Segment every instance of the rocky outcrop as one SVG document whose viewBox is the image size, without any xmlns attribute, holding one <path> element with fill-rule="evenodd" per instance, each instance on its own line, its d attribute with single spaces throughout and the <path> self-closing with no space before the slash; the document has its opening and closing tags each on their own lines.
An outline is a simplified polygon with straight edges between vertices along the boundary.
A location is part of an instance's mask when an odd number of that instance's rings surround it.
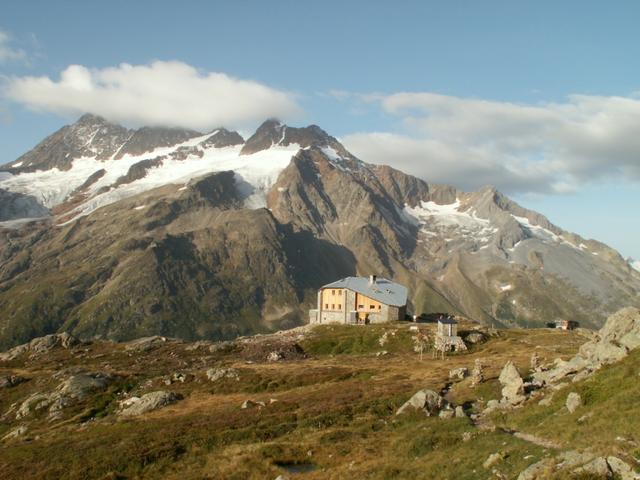
<svg viewBox="0 0 640 480">
<path fill-rule="evenodd" d="M 578 379 L 584 379 L 591 373 L 604 365 L 619 361 L 626 357 L 630 351 L 640 346 L 640 308 L 629 307 L 621 310 L 610 316 L 595 338 L 581 346 L 578 354 L 568 361 L 557 360 L 554 368 L 546 370 L 535 372 L 533 376 L 535 381 L 547 384 L 552 384 L 571 376 Z"/>
<path fill-rule="evenodd" d="M 40 218 L 49 216 L 49 210 L 41 205 L 33 196 L 15 192 L 11 192 L 0 188 L 0 222 L 28 218 Z"/>
<path fill-rule="evenodd" d="M 64 409 L 79 401 L 86 399 L 93 392 L 105 389 L 115 379 L 111 375 L 98 372 L 99 373 L 81 373 L 70 376 L 61 382 L 53 392 L 47 393 L 35 393 L 22 402 L 16 413 L 16 419 L 20 419 L 28 416 L 35 411 L 48 409 L 50 421 L 61 418 Z"/>
<path fill-rule="evenodd" d="M 132 417 L 141 415 L 148 412 L 162 408 L 177 402 L 182 399 L 182 396 L 176 393 L 167 391 L 155 391 L 143 395 L 140 397 L 130 397 L 122 403 L 122 410 L 118 413 L 122 417 Z"/>
<path fill-rule="evenodd" d="M 13 360 L 26 353 L 37 355 L 50 351 L 51 349 L 59 347 L 68 349 L 78 344 L 79 342 L 75 337 L 66 332 L 56 334 L 52 334 L 41 337 L 35 338 L 29 342 L 15 347 L 3 353 L 0 353 L 0 361 L 8 361 Z"/>
</svg>

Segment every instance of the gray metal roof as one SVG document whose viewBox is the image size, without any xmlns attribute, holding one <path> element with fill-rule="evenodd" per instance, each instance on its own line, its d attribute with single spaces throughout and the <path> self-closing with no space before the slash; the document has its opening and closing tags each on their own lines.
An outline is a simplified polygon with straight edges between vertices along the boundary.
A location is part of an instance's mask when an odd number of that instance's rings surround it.
<svg viewBox="0 0 640 480">
<path fill-rule="evenodd" d="M 371 284 L 369 278 L 361 277 L 347 277 L 326 285 L 320 288 L 344 288 L 355 291 L 375 300 L 387 305 L 398 306 L 404 306 L 407 302 L 407 291 L 406 287 L 385 278 L 377 277 L 375 283 Z"/>
</svg>

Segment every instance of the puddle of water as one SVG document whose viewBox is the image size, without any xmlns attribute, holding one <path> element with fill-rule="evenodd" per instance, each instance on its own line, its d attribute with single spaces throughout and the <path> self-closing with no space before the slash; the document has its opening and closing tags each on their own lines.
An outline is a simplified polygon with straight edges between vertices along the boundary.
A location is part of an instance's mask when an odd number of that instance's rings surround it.
<svg viewBox="0 0 640 480">
<path fill-rule="evenodd" d="M 313 471 L 319 468 L 315 464 L 311 463 L 294 463 L 280 462 L 276 462 L 275 465 L 283 469 L 289 473 L 305 473 Z"/>
</svg>

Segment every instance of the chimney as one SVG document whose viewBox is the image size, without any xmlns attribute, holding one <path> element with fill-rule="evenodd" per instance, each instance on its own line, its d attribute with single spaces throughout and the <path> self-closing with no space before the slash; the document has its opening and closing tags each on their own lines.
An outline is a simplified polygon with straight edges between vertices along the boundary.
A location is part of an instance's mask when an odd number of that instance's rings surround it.
<svg viewBox="0 0 640 480">
<path fill-rule="evenodd" d="M 375 275 L 370 275 L 369 278 L 369 283 L 370 285 L 374 285 L 376 282 L 377 276 Z"/>
</svg>

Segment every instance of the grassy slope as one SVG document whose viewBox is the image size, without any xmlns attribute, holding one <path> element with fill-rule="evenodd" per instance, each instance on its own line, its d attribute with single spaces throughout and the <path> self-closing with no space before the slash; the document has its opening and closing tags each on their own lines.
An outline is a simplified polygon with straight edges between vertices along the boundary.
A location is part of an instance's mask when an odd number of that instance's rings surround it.
<svg viewBox="0 0 640 480">
<path fill-rule="evenodd" d="M 583 340 L 577 334 L 544 330 L 506 331 L 466 354 L 435 361 L 428 352 L 422 362 L 412 350 L 411 334 L 406 324 L 365 327 L 321 327 L 301 342 L 311 358 L 277 363 L 245 363 L 241 353 L 214 354 L 184 350 L 184 345 L 169 343 L 150 353 L 130 355 L 117 345 L 96 343 L 85 352 L 61 352 L 24 364 L 18 360 L 0 371 L 22 371 L 33 380 L 0 393 L 0 412 L 5 413 L 10 404 L 34 391 L 43 391 L 56 385 L 50 374 L 61 365 L 84 365 L 89 369 L 117 372 L 123 377 L 112 389 L 70 409 L 63 422 L 50 423 L 40 416 L 27 421 L 30 431 L 26 439 L 0 445 L 0 468 L 5 478 L 156 478 L 264 479 L 286 473 L 280 465 L 313 463 L 318 469 L 293 477 L 311 479 L 371 478 L 440 478 L 463 479 L 486 478 L 490 473 L 481 466 L 489 455 L 500 450 L 506 457 L 496 468 L 509 478 L 546 454 L 544 449 L 500 431 L 480 431 L 466 419 L 443 420 L 414 414 L 396 418 L 394 410 L 419 388 L 442 389 L 452 368 L 472 365 L 476 357 L 486 359 L 488 382 L 473 390 L 466 380 L 452 388 L 451 397 L 461 403 L 479 399 L 488 400 L 498 395 L 497 374 L 507 359 L 512 359 L 525 372 L 534 347 L 545 360 L 572 354 Z M 619 406 L 602 418 L 596 416 L 578 427 L 575 420 L 584 413 L 556 414 L 567 393 L 560 392 L 550 407 L 530 407 L 496 419 L 502 424 L 572 445 L 589 440 L 578 440 L 578 433 L 602 436 L 595 448 L 609 451 L 616 435 L 632 435 L 634 424 L 626 425 L 622 419 L 630 416 L 628 400 L 638 393 L 636 386 L 611 397 L 606 394 L 609 385 L 596 380 L 580 384 L 579 390 L 600 413 Z M 165 388 L 184 394 L 184 401 L 136 419 L 121 422 L 113 414 L 120 389 L 136 394 Z M 240 372 L 240 381 L 207 382 L 203 372 L 213 365 L 235 366 Z M 163 376 L 177 371 L 195 373 L 196 381 L 167 386 L 162 383 Z M 616 366 L 601 372 L 612 385 L 626 384 L 627 366 Z M 246 398 L 267 401 L 265 409 L 239 409 Z M 0 435 L 19 424 L 6 418 L 0 422 Z M 604 436 L 605 420 L 617 426 Z M 389 342 L 381 347 L 378 340 L 387 331 Z M 473 437 L 467 443 L 461 441 L 465 431 Z M 389 355 L 377 357 L 374 353 L 384 349 Z M 611 417 L 620 414 L 620 425 Z M 431 325 L 420 326 L 431 331 Z"/>
</svg>

